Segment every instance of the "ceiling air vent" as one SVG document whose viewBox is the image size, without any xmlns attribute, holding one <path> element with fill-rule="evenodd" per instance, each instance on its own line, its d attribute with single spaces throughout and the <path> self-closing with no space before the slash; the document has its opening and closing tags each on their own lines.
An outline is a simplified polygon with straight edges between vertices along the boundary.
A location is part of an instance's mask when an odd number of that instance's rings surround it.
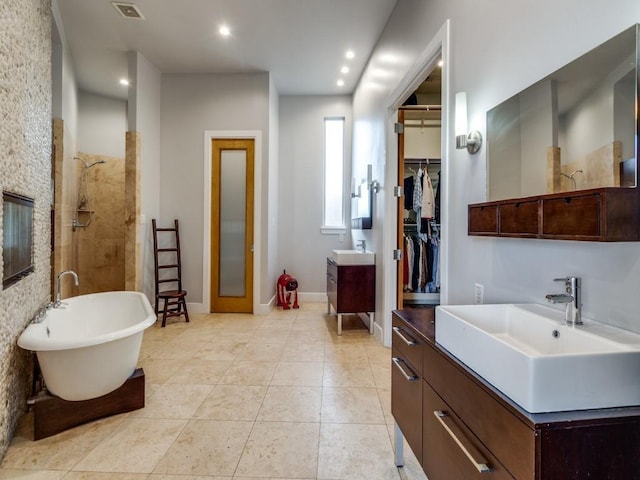
<svg viewBox="0 0 640 480">
<path fill-rule="evenodd" d="M 112 2 L 112 4 L 118 11 L 123 17 L 133 19 L 144 19 L 144 17 L 136 5 L 127 3 Z"/>
</svg>

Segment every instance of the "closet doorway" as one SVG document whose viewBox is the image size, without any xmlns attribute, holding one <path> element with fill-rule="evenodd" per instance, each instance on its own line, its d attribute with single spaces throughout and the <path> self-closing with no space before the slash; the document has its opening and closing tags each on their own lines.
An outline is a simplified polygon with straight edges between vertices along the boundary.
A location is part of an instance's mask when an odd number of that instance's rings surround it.
<svg viewBox="0 0 640 480">
<path fill-rule="evenodd" d="M 440 269 L 441 213 L 440 202 L 441 190 L 442 128 L 441 103 L 442 93 L 440 69 L 438 65 L 398 111 L 398 123 L 403 125 L 398 134 L 398 178 L 402 187 L 402 194 L 398 203 L 398 248 L 402 253 L 398 266 L 397 304 L 399 308 L 435 305 L 440 304 Z"/>
<path fill-rule="evenodd" d="M 254 139 L 212 139 L 211 176 L 211 253 L 210 312 L 252 313 L 253 306 L 254 196 L 254 163 L 255 143 Z"/>
</svg>

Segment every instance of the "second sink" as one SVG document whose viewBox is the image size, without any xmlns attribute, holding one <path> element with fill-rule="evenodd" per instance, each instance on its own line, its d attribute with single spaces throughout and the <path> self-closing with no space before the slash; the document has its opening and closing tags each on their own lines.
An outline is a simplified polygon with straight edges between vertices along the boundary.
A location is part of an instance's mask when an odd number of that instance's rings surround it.
<svg viewBox="0 0 640 480">
<path fill-rule="evenodd" d="M 585 325 L 576 328 L 565 325 L 563 312 L 536 304 L 479 305 L 441 306 L 436 309 L 436 342 L 527 411 L 533 413 L 640 405 L 640 335 L 625 330 L 591 321 L 585 321 Z"/>
<path fill-rule="evenodd" d="M 375 254 L 369 251 L 355 250 L 333 250 L 333 254 L 332 257 L 336 264 L 341 265 L 371 265 L 375 263 Z"/>
</svg>

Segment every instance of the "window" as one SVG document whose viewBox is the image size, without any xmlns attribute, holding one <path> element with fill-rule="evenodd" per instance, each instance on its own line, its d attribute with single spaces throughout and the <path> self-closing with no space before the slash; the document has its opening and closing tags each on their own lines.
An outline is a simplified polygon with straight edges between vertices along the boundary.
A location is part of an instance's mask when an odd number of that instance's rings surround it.
<svg viewBox="0 0 640 480">
<path fill-rule="evenodd" d="M 344 136 L 344 118 L 324 118 L 324 213 L 322 233 L 344 233 L 345 229 L 344 214 Z"/>
</svg>

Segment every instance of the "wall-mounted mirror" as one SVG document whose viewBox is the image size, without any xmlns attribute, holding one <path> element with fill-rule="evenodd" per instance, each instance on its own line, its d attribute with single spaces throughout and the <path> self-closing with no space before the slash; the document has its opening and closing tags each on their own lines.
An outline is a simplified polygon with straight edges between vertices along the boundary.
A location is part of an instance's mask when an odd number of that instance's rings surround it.
<svg viewBox="0 0 640 480">
<path fill-rule="evenodd" d="M 352 217 L 351 228 L 356 230 L 372 228 L 372 217 L 373 191 L 367 181 L 363 179 L 360 183 L 356 184 L 354 180 L 352 187 L 352 207 L 351 205 Z"/>
<path fill-rule="evenodd" d="M 638 121 L 636 115 L 638 88 L 638 25 L 633 26 L 487 112 L 487 189 L 489 201 L 566 192 L 604 187 L 635 187 L 637 183 L 637 149 Z"/>
</svg>

